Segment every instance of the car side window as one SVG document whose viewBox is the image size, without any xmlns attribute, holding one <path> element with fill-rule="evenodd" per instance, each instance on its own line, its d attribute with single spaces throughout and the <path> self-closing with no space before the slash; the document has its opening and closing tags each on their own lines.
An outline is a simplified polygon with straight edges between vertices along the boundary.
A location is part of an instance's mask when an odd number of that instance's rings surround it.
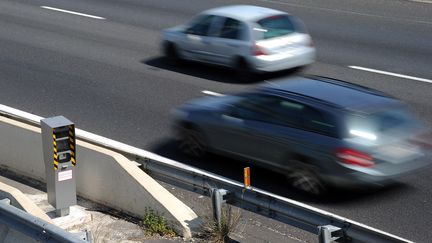
<svg viewBox="0 0 432 243">
<path fill-rule="evenodd" d="M 240 21 L 230 18 L 226 18 L 223 26 L 220 32 L 219 37 L 224 38 L 231 39 L 235 39 L 240 40 L 242 37 L 242 30 L 244 27 L 244 25 Z"/>
<path fill-rule="evenodd" d="M 212 15 L 202 15 L 204 16 L 199 16 L 193 23 L 191 27 L 189 27 L 186 31 L 187 34 L 191 34 L 195 35 L 206 36 L 212 24 L 213 20 L 216 17 Z"/>
<path fill-rule="evenodd" d="M 272 112 L 267 108 L 278 101 L 274 97 L 270 96 L 264 95 L 251 94 L 246 96 L 234 105 L 233 109 L 230 115 L 243 119 L 250 120 L 266 122 L 272 122 L 274 119 Z"/>
<path fill-rule="evenodd" d="M 304 109 L 304 106 L 295 102 L 284 99 L 277 96 L 258 94 L 252 94 L 254 95 L 249 95 L 235 105 L 234 116 L 243 119 L 259 121 L 274 124 L 285 126 L 295 127 L 297 128 L 301 126 L 303 122 L 302 113 Z"/>
<path fill-rule="evenodd" d="M 289 99 L 268 95 L 252 95 L 240 101 L 235 107 L 235 116 L 243 119 L 259 121 L 274 124 L 281 125 L 318 133 L 329 136 L 336 136 L 336 127 L 328 115 L 312 107 Z"/>
<path fill-rule="evenodd" d="M 304 129 L 319 133 L 324 135 L 336 137 L 337 136 L 336 127 L 335 123 L 334 123 L 329 115 L 311 107 L 307 107 L 307 109 L 305 109 L 304 117 L 305 117 Z"/>
<path fill-rule="evenodd" d="M 303 119 L 302 114 L 305 110 L 305 106 L 297 102 L 281 98 L 279 98 L 277 104 L 276 104 L 271 108 L 274 113 L 277 114 L 278 119 L 278 123 L 282 125 L 286 125 L 294 127 L 301 128 L 303 124 Z"/>
<path fill-rule="evenodd" d="M 280 118 L 280 122 L 283 124 L 294 127 L 304 130 L 318 133 L 329 136 L 336 136 L 336 127 L 331 118 L 326 114 L 313 107 L 297 102 L 286 99 L 281 99 L 278 105 L 274 105 L 274 109 Z"/>
</svg>

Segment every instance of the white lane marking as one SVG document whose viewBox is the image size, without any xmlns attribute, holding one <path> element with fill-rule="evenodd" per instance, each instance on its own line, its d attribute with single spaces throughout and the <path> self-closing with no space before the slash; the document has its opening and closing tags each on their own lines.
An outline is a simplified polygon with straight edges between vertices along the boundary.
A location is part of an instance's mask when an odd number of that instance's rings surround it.
<svg viewBox="0 0 432 243">
<path fill-rule="evenodd" d="M 432 83 L 432 80 L 428 79 L 411 76 L 400 74 L 384 71 L 373 69 L 363 67 L 355 66 L 347 66 L 350 68 L 360 70 L 377 73 L 386 75 L 393 76 L 401 78 L 409 79 L 423 82 Z"/>
<path fill-rule="evenodd" d="M 97 16 L 91 15 L 86 14 L 72 11 L 65 10 L 63 9 L 55 8 L 47 6 L 39 6 L 42 8 L 50 10 L 62 12 L 76 15 L 92 18 L 97 19 L 105 20 L 105 18 Z"/>
<path fill-rule="evenodd" d="M 431 4 L 432 2 L 432 0 L 410 0 L 408 1 L 415 2 L 423 3 L 427 3 Z"/>
<path fill-rule="evenodd" d="M 200 92 L 202 92 L 202 93 L 213 96 L 224 96 L 226 95 L 215 92 L 206 90 L 204 90 Z"/>
</svg>

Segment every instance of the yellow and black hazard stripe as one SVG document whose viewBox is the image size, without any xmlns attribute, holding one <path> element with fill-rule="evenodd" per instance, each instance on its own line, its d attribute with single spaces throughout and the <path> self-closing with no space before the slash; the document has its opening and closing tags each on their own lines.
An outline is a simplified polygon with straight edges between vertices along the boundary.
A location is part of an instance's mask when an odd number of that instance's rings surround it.
<svg viewBox="0 0 432 243">
<path fill-rule="evenodd" d="M 76 166 L 76 160 L 75 149 L 76 145 L 75 140 L 75 134 L 74 127 L 73 125 L 69 125 L 69 144 L 70 148 L 71 162 L 73 166 Z"/>
<path fill-rule="evenodd" d="M 53 153 L 54 157 L 53 155 L 54 160 L 53 162 L 54 170 L 58 170 L 58 162 L 59 164 L 58 159 L 57 148 L 56 135 L 54 134 L 52 135 L 53 139 Z"/>
</svg>

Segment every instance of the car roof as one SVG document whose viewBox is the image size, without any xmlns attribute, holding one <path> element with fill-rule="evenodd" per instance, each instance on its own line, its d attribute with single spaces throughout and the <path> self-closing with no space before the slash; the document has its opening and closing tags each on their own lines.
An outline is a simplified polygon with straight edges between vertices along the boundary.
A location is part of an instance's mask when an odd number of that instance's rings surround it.
<svg viewBox="0 0 432 243">
<path fill-rule="evenodd" d="M 313 76 L 311 77 L 298 77 L 271 82 L 269 82 L 261 87 L 260 89 L 265 92 L 284 94 L 289 94 L 329 105 L 335 107 L 365 112 L 385 106 L 401 105 L 401 102 L 394 98 L 380 91 L 339 80 L 323 77 Z"/>
<path fill-rule="evenodd" d="M 232 5 L 228 6 L 224 6 L 211 9 L 205 11 L 201 14 L 206 14 L 222 16 L 237 19 L 243 21 L 253 21 L 264 18 L 270 16 L 282 14 L 286 14 L 288 13 L 277 10 L 258 6 L 248 5 Z"/>
</svg>

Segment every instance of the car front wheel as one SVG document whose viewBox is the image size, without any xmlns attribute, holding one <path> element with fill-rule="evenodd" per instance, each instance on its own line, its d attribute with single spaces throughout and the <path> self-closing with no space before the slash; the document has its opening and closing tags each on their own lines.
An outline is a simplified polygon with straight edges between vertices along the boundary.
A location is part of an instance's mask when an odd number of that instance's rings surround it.
<svg viewBox="0 0 432 243">
<path fill-rule="evenodd" d="M 170 63 L 174 63 L 173 64 L 179 61 L 179 59 L 180 59 L 178 50 L 174 43 L 168 42 L 166 43 L 164 43 L 163 50 L 164 55 Z"/>
<path fill-rule="evenodd" d="M 179 128 L 178 135 L 179 137 L 178 142 L 178 146 L 181 151 L 186 154 L 193 157 L 202 157 L 206 155 L 207 146 L 205 140 L 204 136 L 201 132 L 194 128 L 190 127 L 183 126 Z"/>
<path fill-rule="evenodd" d="M 258 74 L 254 72 L 253 68 L 251 66 L 244 58 L 240 58 L 236 63 L 235 69 L 236 73 L 237 80 L 241 81 L 242 82 L 250 82 L 254 81 L 258 79 L 257 76 Z"/>
<path fill-rule="evenodd" d="M 326 190 L 323 184 L 316 174 L 312 170 L 305 168 L 297 168 L 293 170 L 287 175 L 287 177 L 293 187 L 298 190 L 315 196 L 324 194 Z"/>
</svg>

